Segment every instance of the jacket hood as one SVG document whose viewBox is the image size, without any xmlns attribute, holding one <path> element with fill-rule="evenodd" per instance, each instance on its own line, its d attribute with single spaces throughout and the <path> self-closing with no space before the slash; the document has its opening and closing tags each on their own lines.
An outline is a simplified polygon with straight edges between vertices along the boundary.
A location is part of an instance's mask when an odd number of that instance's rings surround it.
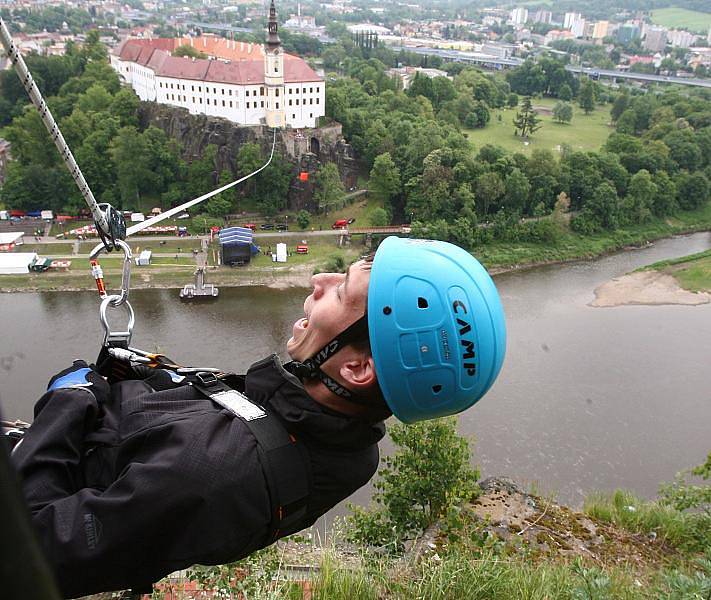
<svg viewBox="0 0 711 600">
<path fill-rule="evenodd" d="M 262 405 L 272 407 L 286 423 L 288 429 L 298 434 L 309 437 L 320 443 L 333 447 L 346 447 L 350 449 L 361 449 L 373 445 L 382 439 L 385 433 L 385 427 L 383 422 L 370 423 L 360 419 L 337 413 L 316 402 L 306 392 L 301 381 L 287 370 L 288 364 L 284 366 L 278 356 L 274 354 L 252 365 L 246 374 L 245 392 L 248 397 Z"/>
</svg>

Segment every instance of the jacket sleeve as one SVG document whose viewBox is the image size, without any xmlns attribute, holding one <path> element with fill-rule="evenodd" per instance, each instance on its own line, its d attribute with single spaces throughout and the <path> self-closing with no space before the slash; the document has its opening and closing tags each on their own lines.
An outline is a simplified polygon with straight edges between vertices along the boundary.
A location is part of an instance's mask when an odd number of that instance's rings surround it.
<svg viewBox="0 0 711 600">
<path fill-rule="evenodd" d="M 99 410 L 96 398 L 89 388 L 78 387 L 55 389 L 44 394 L 35 407 L 35 419 L 22 440 L 12 453 L 12 461 L 22 480 L 23 491 L 30 511 L 34 513 L 49 504 L 74 492 L 83 486 L 83 477 L 80 466 L 82 460 L 85 434 L 94 428 Z"/>
<path fill-rule="evenodd" d="M 211 420 L 183 429 L 175 426 L 155 429 L 130 450 L 133 459 L 125 465 L 110 486 L 103 490 L 86 487 L 41 507 L 33 516 L 41 542 L 55 568 L 61 591 L 69 598 L 102 591 L 146 587 L 169 573 L 199 562 L 213 564 L 239 559 L 260 544 L 269 519 L 269 503 L 260 463 L 252 440 L 248 438 L 239 445 L 225 441 L 225 448 L 220 448 L 221 440 L 233 440 L 238 434 L 231 419 Z"/>
</svg>

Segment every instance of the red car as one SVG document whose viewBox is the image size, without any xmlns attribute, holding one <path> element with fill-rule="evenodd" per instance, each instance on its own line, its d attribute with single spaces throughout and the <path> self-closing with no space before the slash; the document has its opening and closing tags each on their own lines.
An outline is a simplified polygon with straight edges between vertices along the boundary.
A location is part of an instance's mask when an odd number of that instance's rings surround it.
<svg viewBox="0 0 711 600">
<path fill-rule="evenodd" d="M 334 222 L 332 226 L 332 229 L 341 229 L 346 228 L 348 224 L 348 220 L 346 219 L 339 219 Z"/>
<path fill-rule="evenodd" d="M 296 249 L 296 253 L 299 254 L 307 254 L 308 252 L 308 246 L 306 245 L 297 245 Z"/>
<path fill-rule="evenodd" d="M 252 223 L 247 223 L 243 225 L 243 227 L 251 229 L 253 231 L 257 230 L 256 229 L 256 224 Z"/>
</svg>

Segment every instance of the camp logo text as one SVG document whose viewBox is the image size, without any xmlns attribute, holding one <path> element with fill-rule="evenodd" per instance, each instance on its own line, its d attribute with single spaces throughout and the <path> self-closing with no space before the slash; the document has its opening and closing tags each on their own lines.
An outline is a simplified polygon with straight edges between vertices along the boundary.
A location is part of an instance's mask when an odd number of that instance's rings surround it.
<svg viewBox="0 0 711 600">
<path fill-rule="evenodd" d="M 471 325 L 463 316 L 469 314 L 466 306 L 461 300 L 455 300 L 452 304 L 453 309 L 456 316 L 456 320 L 458 327 L 458 333 L 463 350 L 462 357 L 462 366 L 470 377 L 476 375 L 476 370 L 474 342 L 464 337 L 466 334 L 470 333 L 472 329 Z"/>
</svg>

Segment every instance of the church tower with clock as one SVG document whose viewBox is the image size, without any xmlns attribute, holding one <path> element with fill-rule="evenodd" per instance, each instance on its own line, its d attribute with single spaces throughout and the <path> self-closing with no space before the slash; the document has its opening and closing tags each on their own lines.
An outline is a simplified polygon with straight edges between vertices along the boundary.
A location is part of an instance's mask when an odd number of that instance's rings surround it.
<svg viewBox="0 0 711 600">
<path fill-rule="evenodd" d="M 265 48 L 264 74 L 266 93 L 266 123 L 268 127 L 285 127 L 285 114 L 284 105 L 286 101 L 284 94 L 285 90 L 284 83 L 284 56 L 278 32 L 277 18 L 274 0 L 271 0 L 269 13 L 267 42 Z"/>
</svg>

